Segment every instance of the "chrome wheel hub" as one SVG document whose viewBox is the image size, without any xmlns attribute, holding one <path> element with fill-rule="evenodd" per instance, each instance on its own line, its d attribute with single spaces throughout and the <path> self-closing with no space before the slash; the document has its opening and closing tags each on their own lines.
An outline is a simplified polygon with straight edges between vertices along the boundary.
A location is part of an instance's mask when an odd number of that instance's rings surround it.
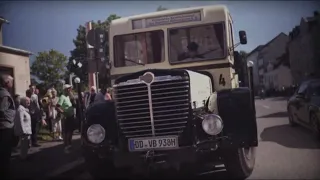
<svg viewBox="0 0 320 180">
<path fill-rule="evenodd" d="M 253 152 L 252 153 L 253 149 L 249 147 L 247 148 L 242 148 L 242 149 L 244 156 L 247 160 L 251 160 Z"/>
</svg>

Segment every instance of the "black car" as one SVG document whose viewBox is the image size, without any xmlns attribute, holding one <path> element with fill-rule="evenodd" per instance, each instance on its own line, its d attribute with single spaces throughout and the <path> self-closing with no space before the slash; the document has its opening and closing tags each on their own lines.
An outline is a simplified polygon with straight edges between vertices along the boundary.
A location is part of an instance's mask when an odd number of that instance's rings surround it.
<svg viewBox="0 0 320 180">
<path fill-rule="evenodd" d="M 295 126 L 298 124 L 310 129 L 319 137 L 320 137 L 320 85 L 320 79 L 311 79 L 313 80 L 308 80 L 303 82 L 298 88 L 292 97 L 289 98 L 287 107 L 290 125 Z"/>
</svg>

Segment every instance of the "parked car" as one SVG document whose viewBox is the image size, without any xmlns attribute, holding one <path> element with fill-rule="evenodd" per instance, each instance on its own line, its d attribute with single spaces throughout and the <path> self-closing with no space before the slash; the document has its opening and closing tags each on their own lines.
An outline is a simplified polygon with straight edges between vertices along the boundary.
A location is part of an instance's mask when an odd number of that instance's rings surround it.
<svg viewBox="0 0 320 180">
<path fill-rule="evenodd" d="M 299 124 L 300 125 L 312 130 L 320 139 L 320 79 L 313 79 L 311 80 L 307 80 L 300 84 L 300 85 L 293 95 L 289 98 L 287 106 L 289 121 L 290 125 L 295 126 Z"/>
</svg>

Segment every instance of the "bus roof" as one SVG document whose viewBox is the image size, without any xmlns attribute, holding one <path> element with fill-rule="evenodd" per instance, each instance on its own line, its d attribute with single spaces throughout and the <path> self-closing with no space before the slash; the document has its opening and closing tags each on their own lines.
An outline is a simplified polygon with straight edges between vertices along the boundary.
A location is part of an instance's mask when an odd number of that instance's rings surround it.
<svg viewBox="0 0 320 180">
<path fill-rule="evenodd" d="M 120 18 L 112 21 L 111 24 L 114 25 L 121 25 L 125 23 L 128 23 L 128 21 L 132 20 L 148 18 L 158 17 L 171 15 L 188 12 L 195 11 L 203 10 L 204 14 L 207 11 L 214 11 L 224 13 L 229 13 L 227 7 L 224 5 L 210 5 L 208 6 L 201 6 L 197 7 L 183 8 L 168 10 L 159 11 L 155 12 L 148 13 L 137 15 Z"/>
</svg>

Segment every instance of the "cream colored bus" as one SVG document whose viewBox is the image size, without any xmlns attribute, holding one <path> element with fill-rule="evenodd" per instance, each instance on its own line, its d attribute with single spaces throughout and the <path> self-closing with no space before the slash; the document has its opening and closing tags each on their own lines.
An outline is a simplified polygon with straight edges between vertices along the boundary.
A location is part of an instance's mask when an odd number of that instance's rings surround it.
<svg viewBox="0 0 320 180">
<path fill-rule="evenodd" d="M 225 6 L 206 6 L 202 7 L 198 7 L 170 10 L 150 13 L 122 18 L 112 21 L 109 32 L 111 71 L 112 85 L 114 81 L 119 76 L 147 69 L 185 69 L 197 71 L 202 70 L 212 73 L 215 90 L 234 88 L 238 87 L 238 78 L 233 68 L 231 68 L 234 63 L 233 52 L 234 41 L 233 34 L 233 24 L 231 16 L 228 10 Z M 188 50 L 188 44 L 196 45 L 198 53 L 202 55 L 195 58 L 188 58 L 180 59 Z"/>
<path fill-rule="evenodd" d="M 209 6 L 203 7 L 170 10 L 123 18 L 112 21 L 109 33 L 111 72 L 113 88 L 113 100 L 100 103 L 94 103 L 86 112 L 86 120 L 83 125 L 83 148 L 88 170 L 94 178 L 113 177 L 109 172 L 114 172 L 114 176 L 125 175 L 132 179 L 132 174 L 152 175 L 154 173 L 170 176 L 172 170 L 186 177 L 194 177 L 208 167 L 223 164 L 230 179 L 245 179 L 250 176 L 254 168 L 256 149 L 258 145 L 257 128 L 254 102 L 252 90 L 242 87 L 238 89 L 238 79 L 233 66 L 238 67 L 239 57 L 234 48 L 232 24 L 232 19 L 226 7 L 222 6 Z M 245 32 L 239 31 L 240 44 L 247 44 Z M 222 170 L 213 168 L 212 170 Z"/>
</svg>

